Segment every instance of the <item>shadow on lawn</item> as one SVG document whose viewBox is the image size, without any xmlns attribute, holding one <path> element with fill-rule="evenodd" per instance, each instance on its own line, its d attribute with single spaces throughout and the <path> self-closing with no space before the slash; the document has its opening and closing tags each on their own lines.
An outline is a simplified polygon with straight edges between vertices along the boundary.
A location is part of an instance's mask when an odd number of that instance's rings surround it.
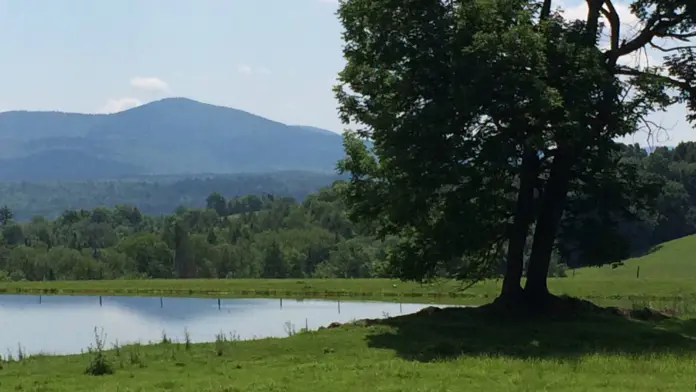
<svg viewBox="0 0 696 392">
<path fill-rule="evenodd" d="M 418 313 L 382 320 L 373 320 L 371 324 L 390 326 L 389 331 L 380 328 L 366 339 L 370 347 L 395 350 L 398 355 L 404 359 L 427 362 L 435 360 L 449 359 L 461 356 L 506 356 L 524 359 L 539 358 L 569 360 L 593 353 L 625 355 L 667 354 L 682 355 L 696 353 L 696 320 L 669 319 L 658 321 L 642 321 L 622 315 L 602 313 L 582 313 L 560 317 L 550 317 L 526 319 L 503 317 L 484 308 L 428 308 Z"/>
</svg>

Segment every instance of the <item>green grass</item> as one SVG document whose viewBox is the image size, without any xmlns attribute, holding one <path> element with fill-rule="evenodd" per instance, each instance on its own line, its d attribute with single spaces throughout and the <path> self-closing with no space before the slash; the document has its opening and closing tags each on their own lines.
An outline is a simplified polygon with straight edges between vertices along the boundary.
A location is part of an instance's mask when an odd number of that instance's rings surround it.
<svg viewBox="0 0 696 392">
<path fill-rule="evenodd" d="M 480 286 L 484 290 L 461 292 L 462 283 L 452 281 L 421 285 L 416 283 L 387 279 L 192 279 L 188 280 L 168 279 L 156 280 L 70 281 L 36 282 L 0 282 L 0 293 L 67 294 L 184 296 L 217 297 L 330 298 L 363 299 L 368 300 L 401 300 L 408 299 L 418 302 L 463 302 L 491 298 L 495 297 L 498 290 L 496 282 L 489 282 Z"/>
<path fill-rule="evenodd" d="M 667 242 L 657 246 L 644 256 L 624 261 L 624 266 L 613 269 L 610 265 L 599 268 L 584 268 L 576 270 L 576 278 L 586 280 L 604 280 L 608 279 L 631 280 L 636 279 L 638 268 L 640 268 L 640 278 L 650 281 L 689 280 L 696 280 L 696 235 L 690 236 Z"/>
<path fill-rule="evenodd" d="M 496 297 L 500 289 L 500 281 L 489 281 L 478 284 L 465 291 L 460 291 L 462 284 L 455 282 L 446 282 L 424 285 L 387 279 L 279 279 L 275 280 L 257 279 L 203 279 L 181 280 L 165 280 L 58 281 L 54 282 L 0 282 L 0 293 L 114 295 L 190 296 L 209 297 L 336 298 L 375 300 L 394 300 L 439 303 L 467 303 L 471 301 L 486 302 Z M 550 279 L 549 286 L 554 293 L 593 299 L 623 299 L 670 300 L 677 298 L 696 301 L 696 278 L 640 278 L 620 276 L 613 278 L 601 275 L 596 277 L 584 276 L 579 271 L 576 277 Z M 629 263 L 619 268 L 631 268 Z"/>
<path fill-rule="evenodd" d="M 472 310 L 447 309 L 432 313 L 424 312 L 374 323 L 346 325 L 339 328 L 300 333 L 284 339 L 268 339 L 242 342 L 218 338 L 217 343 L 187 345 L 183 342 L 166 343 L 149 346 L 128 346 L 104 352 L 104 356 L 114 374 L 99 376 L 84 374 L 96 354 L 54 357 L 38 356 L 2 364 L 0 371 L 0 391 L 86 392 L 185 391 L 285 391 L 289 392 L 336 391 L 463 391 L 474 390 L 497 391 L 693 391 L 696 375 L 696 327 L 693 322 L 674 320 L 655 322 L 640 321 L 618 316 L 601 316 L 512 322 Z"/>
</svg>

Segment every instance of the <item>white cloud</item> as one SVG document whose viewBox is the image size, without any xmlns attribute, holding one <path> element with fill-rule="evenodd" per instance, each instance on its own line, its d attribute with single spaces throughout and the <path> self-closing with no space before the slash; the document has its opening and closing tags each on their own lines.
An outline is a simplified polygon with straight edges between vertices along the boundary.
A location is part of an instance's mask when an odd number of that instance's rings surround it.
<svg viewBox="0 0 696 392">
<path fill-rule="evenodd" d="M 122 97 L 124 98 L 112 99 L 108 100 L 106 104 L 98 111 L 101 113 L 116 113 L 142 105 L 142 101 L 136 98 L 130 97 Z"/>
<path fill-rule="evenodd" d="M 152 91 L 166 91 L 170 88 L 167 83 L 161 79 L 156 77 L 135 77 L 130 80 L 130 85 L 135 88 L 143 90 Z"/>
<path fill-rule="evenodd" d="M 246 64 L 241 64 L 237 66 L 237 71 L 242 74 L 249 75 L 255 74 L 268 75 L 271 73 L 270 69 L 264 66 L 254 67 L 250 65 Z"/>
<path fill-rule="evenodd" d="M 252 68 L 248 65 L 246 65 L 242 64 L 237 67 L 238 72 L 244 74 L 252 74 L 253 72 Z"/>
</svg>

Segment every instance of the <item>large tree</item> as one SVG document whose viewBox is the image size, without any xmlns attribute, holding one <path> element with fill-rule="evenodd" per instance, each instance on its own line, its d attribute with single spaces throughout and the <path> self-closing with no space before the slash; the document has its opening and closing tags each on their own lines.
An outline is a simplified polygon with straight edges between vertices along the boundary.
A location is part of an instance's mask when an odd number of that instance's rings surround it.
<svg viewBox="0 0 696 392">
<path fill-rule="evenodd" d="M 548 267 L 565 216 L 591 221 L 610 220 L 619 212 L 632 213 L 651 193 L 630 163 L 621 157 L 616 139 L 651 125 L 648 114 L 677 103 L 686 104 L 693 122 L 696 105 L 696 57 L 688 39 L 696 35 L 696 3 L 690 0 L 636 0 L 630 9 L 642 25 L 636 35 L 623 34 L 621 17 L 611 0 L 587 0 L 588 11 L 585 20 L 566 21 L 551 0 L 342 0 L 338 12 L 344 30 L 346 64 L 335 89 L 343 121 L 358 128 L 345 134 L 346 157 L 339 168 L 351 174 L 346 194 L 353 219 L 375 222 L 380 235 L 398 235 L 402 242 L 389 255 L 393 269 L 404 279 L 424 280 L 439 275 L 474 281 L 491 275 L 504 259 L 505 276 L 501 298 L 516 303 L 522 299 L 537 306 L 550 298 L 547 286 Z M 649 46 L 665 52 L 664 66 L 633 66 L 627 60 Z M 590 243 L 588 234 L 581 236 L 569 225 L 562 233 L 579 236 L 580 243 Z M 525 287 L 521 288 L 525 254 L 529 254 Z M 605 24 L 609 37 L 607 46 L 601 39 Z M 682 42 L 683 46 L 669 45 L 665 41 Z"/>
</svg>

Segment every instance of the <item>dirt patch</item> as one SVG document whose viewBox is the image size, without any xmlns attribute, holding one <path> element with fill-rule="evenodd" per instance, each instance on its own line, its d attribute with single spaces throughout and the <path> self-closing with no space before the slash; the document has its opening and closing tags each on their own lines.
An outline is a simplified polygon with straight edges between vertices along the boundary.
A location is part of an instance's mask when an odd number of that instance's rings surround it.
<svg viewBox="0 0 696 392">
<path fill-rule="evenodd" d="M 615 307 L 608 307 L 610 308 L 605 308 L 607 312 L 614 315 L 618 315 L 644 321 L 662 321 L 668 319 L 672 317 L 666 313 L 656 310 L 648 308 L 630 309 L 621 308 Z"/>
<path fill-rule="evenodd" d="M 389 325 L 414 318 L 427 319 L 433 318 L 451 321 L 482 318 L 508 322 L 512 320 L 529 319 L 544 319 L 565 320 L 581 319 L 594 316 L 619 317 L 652 322 L 658 322 L 674 317 L 668 313 L 648 308 L 637 308 L 631 309 L 615 307 L 601 307 L 587 300 L 565 296 L 550 296 L 543 306 L 535 308 L 524 304 L 512 304 L 507 302 L 495 301 L 489 304 L 475 307 L 451 307 L 441 308 L 434 306 L 429 306 L 420 310 L 416 313 L 380 319 L 360 319 L 347 324 L 364 327 L 375 325 Z M 345 324 L 334 322 L 325 327 L 320 327 L 319 329 L 330 329 L 337 328 Z"/>
</svg>

